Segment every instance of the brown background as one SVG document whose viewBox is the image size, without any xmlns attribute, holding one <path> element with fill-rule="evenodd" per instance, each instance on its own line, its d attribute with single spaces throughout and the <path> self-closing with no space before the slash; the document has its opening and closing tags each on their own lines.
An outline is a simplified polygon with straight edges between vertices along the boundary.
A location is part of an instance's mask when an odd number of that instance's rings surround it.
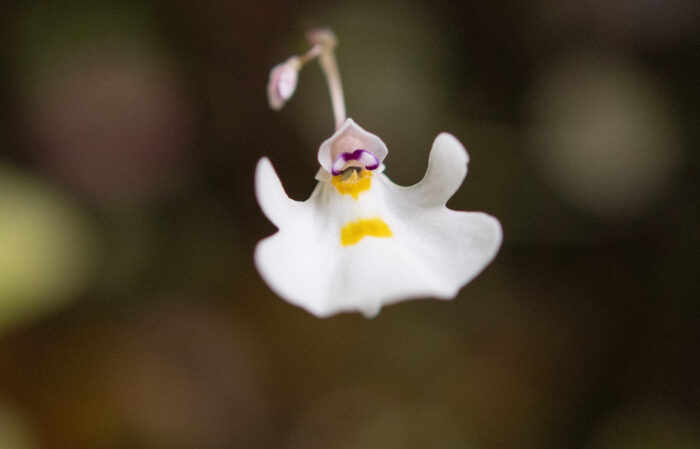
<svg viewBox="0 0 700 449">
<path fill-rule="evenodd" d="M 229 1 L 55 2 L 31 0 L 0 5 L 0 447 L 26 448 L 699 448 L 698 291 L 698 150 L 700 122 L 700 5 L 691 1 L 477 1 L 466 3 Z M 271 158 L 292 198 L 305 199 L 313 189 L 317 146 L 332 133 L 332 115 L 318 66 L 303 71 L 296 97 L 278 114 L 267 109 L 265 89 L 269 68 L 305 48 L 304 31 L 311 26 L 332 26 L 340 40 L 338 54 L 350 116 L 388 144 L 387 175 L 400 184 L 416 183 L 425 169 L 432 138 L 449 130 L 467 145 L 471 158 L 469 178 L 448 205 L 455 209 L 487 211 L 502 220 L 505 242 L 496 260 L 452 302 L 414 301 L 386 308 L 375 320 L 347 314 L 321 321 L 273 296 L 256 272 L 251 259 L 256 242 L 275 231 L 257 207 L 252 188 L 254 163 L 263 155 Z"/>
</svg>

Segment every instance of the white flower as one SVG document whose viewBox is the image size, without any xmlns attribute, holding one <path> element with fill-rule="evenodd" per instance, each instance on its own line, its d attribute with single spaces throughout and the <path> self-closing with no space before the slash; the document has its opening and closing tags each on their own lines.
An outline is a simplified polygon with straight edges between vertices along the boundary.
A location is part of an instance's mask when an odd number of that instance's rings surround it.
<svg viewBox="0 0 700 449">
<path fill-rule="evenodd" d="M 313 47 L 302 55 L 293 57 L 273 68 L 268 85 L 268 99 L 273 109 L 279 110 L 294 94 L 300 69 L 311 60 L 318 58 L 328 84 L 337 131 L 320 146 L 318 153 L 320 168 L 316 176 L 318 183 L 310 198 L 302 203 L 289 199 L 269 160 L 263 157 L 257 165 L 255 184 L 256 195 L 262 210 L 280 231 L 258 243 L 255 253 L 255 262 L 262 277 L 278 295 L 320 317 L 347 311 L 359 311 L 369 317 L 377 314 L 382 306 L 403 300 L 422 297 L 451 299 L 493 259 L 502 241 L 501 226 L 497 219 L 479 212 L 457 212 L 446 208 L 446 203 L 459 187 L 467 173 L 468 155 L 461 143 L 452 135 L 444 133 L 435 138 L 424 179 L 412 187 L 400 187 L 391 182 L 383 173 L 387 147 L 379 137 L 366 131 L 346 117 L 342 86 L 333 50 L 338 42 L 331 30 L 314 30 L 306 35 Z"/>
<path fill-rule="evenodd" d="M 446 203 L 459 187 L 467 173 L 468 154 L 460 142 L 451 134 L 441 133 L 434 141 L 425 176 L 419 183 L 410 187 L 396 186 L 383 172 L 383 160 L 389 151 L 381 140 L 348 118 L 334 135 L 321 145 L 317 156 L 321 167 L 317 176 L 318 183 L 309 200 L 300 202 L 289 199 L 268 158 L 261 159 L 257 165 L 255 184 L 256 195 L 263 212 L 280 231 L 259 242 L 255 252 L 255 262 L 262 277 L 278 295 L 320 317 L 348 311 L 358 311 L 369 317 L 377 314 L 383 305 L 419 297 L 454 298 L 460 289 L 481 272 L 495 256 L 503 239 L 499 220 L 480 212 L 460 212 L 447 209 Z"/>
</svg>

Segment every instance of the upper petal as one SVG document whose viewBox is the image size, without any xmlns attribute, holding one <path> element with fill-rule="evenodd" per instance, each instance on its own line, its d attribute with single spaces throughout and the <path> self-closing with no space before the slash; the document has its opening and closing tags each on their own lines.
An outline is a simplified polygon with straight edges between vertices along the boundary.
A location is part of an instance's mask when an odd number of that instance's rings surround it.
<svg viewBox="0 0 700 449">
<path fill-rule="evenodd" d="M 276 172 L 268 158 L 264 157 L 257 164 L 255 176 L 255 191 L 258 202 L 263 212 L 272 223 L 279 228 L 284 224 L 294 219 L 302 203 L 291 199 L 287 195 Z"/>
<path fill-rule="evenodd" d="M 406 192 L 410 194 L 413 202 L 418 205 L 427 206 L 445 205 L 460 186 L 466 176 L 469 159 L 467 151 L 457 138 L 448 133 L 441 133 L 435 139 L 430 153 L 427 171 L 422 180 L 413 186 L 407 188 Z"/>
<path fill-rule="evenodd" d="M 371 153 L 377 160 L 377 165 L 380 165 L 388 153 L 388 149 L 382 140 L 377 136 L 368 132 L 355 123 L 352 119 L 348 118 L 342 126 L 328 139 L 321 144 L 318 153 L 318 160 L 321 166 L 330 174 L 333 170 L 333 163 L 338 157 L 344 153 L 351 153 L 359 149 L 365 150 Z"/>
</svg>

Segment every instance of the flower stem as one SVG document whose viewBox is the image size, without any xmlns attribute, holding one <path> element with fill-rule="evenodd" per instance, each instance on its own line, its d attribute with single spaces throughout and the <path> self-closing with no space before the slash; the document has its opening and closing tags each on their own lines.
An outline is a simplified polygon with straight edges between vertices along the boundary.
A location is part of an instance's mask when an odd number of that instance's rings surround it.
<svg viewBox="0 0 700 449">
<path fill-rule="evenodd" d="M 308 56 L 310 60 L 318 55 L 321 67 L 328 84 L 335 121 L 336 130 L 340 128 L 346 119 L 346 113 L 343 89 L 338 67 L 334 52 L 334 49 L 337 44 L 337 40 L 332 31 L 325 29 L 320 30 L 313 30 L 307 33 L 307 38 L 314 47 L 302 57 L 303 61 Z"/>
<path fill-rule="evenodd" d="M 271 71 L 267 88 L 270 107 L 275 110 L 280 110 L 294 94 L 298 80 L 298 73 L 303 67 L 314 59 L 318 58 L 329 89 L 334 117 L 336 130 L 340 128 L 346 120 L 346 114 L 343 90 L 334 50 L 337 44 L 337 40 L 333 32 L 327 29 L 320 29 L 307 32 L 307 39 L 313 45 L 308 51 L 299 56 L 292 56 L 282 63 L 275 66 Z"/>
</svg>

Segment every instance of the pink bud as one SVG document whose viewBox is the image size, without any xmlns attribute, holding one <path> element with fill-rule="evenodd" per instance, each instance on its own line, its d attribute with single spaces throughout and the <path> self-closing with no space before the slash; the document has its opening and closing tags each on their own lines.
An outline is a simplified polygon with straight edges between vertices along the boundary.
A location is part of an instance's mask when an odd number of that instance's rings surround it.
<svg viewBox="0 0 700 449">
<path fill-rule="evenodd" d="M 269 105 L 273 110 L 280 110 L 293 95 L 296 89 L 298 77 L 298 72 L 300 63 L 297 57 L 292 57 L 283 63 L 276 65 L 271 71 L 267 89 Z"/>
</svg>

